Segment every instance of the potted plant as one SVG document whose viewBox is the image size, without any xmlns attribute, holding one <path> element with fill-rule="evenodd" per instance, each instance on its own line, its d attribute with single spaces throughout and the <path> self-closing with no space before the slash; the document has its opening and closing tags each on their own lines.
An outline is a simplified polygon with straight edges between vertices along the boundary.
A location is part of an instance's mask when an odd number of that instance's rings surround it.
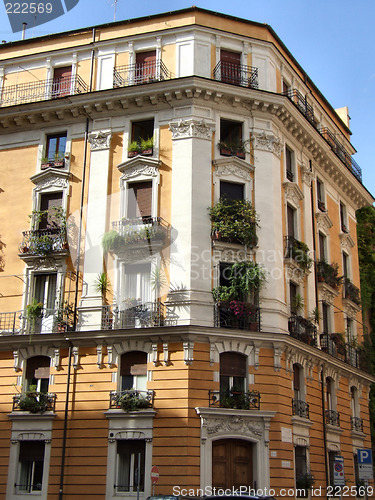
<svg viewBox="0 0 375 500">
<path fill-rule="evenodd" d="M 55 324 L 58 332 L 63 332 L 68 331 L 73 329 L 74 325 L 74 307 L 73 303 L 70 303 L 66 300 L 63 305 L 58 309 L 55 315 Z"/>
<path fill-rule="evenodd" d="M 137 141 L 131 141 L 128 147 L 128 158 L 130 158 L 134 157 L 138 155 L 140 151 L 140 146 Z"/>
<path fill-rule="evenodd" d="M 52 239 L 50 235 L 44 234 L 40 235 L 36 234 L 32 236 L 31 241 L 31 248 L 32 252 L 38 255 L 47 255 L 51 252 L 53 248 L 53 244 Z"/>
<path fill-rule="evenodd" d="M 110 283 L 106 272 L 104 272 L 98 274 L 94 282 L 94 287 L 95 291 L 101 295 L 104 300 L 105 298 L 106 294 L 109 290 L 110 288 Z"/>
<path fill-rule="evenodd" d="M 303 474 L 299 474 L 296 478 L 296 489 L 301 491 L 299 491 L 301 497 L 307 497 L 308 495 L 308 490 L 310 490 L 313 486 L 315 482 L 315 480 L 312 474 L 308 472 L 307 472 Z"/>
<path fill-rule="evenodd" d="M 48 408 L 49 403 L 48 399 L 48 395 L 45 393 L 41 393 L 36 391 L 36 385 L 30 385 L 29 389 L 23 393 L 21 393 L 18 399 L 18 406 L 21 411 L 27 411 L 31 413 L 41 413 L 45 412 Z"/>
<path fill-rule="evenodd" d="M 50 167 L 51 166 L 51 162 L 49 161 L 48 157 L 44 156 L 41 159 L 41 169 L 44 170 Z"/>
<path fill-rule="evenodd" d="M 235 149 L 235 153 L 237 157 L 241 159 L 245 159 L 246 157 L 246 153 L 248 153 L 247 146 L 249 142 L 250 141 L 243 141 L 241 140 L 237 145 Z"/>
<path fill-rule="evenodd" d="M 291 304 L 292 312 L 297 315 L 298 315 L 298 312 L 303 310 L 304 306 L 304 299 L 301 294 L 297 293 L 296 293 L 292 300 Z"/>
<path fill-rule="evenodd" d="M 116 254 L 124 250 L 125 242 L 125 238 L 116 231 L 112 229 L 104 234 L 102 241 L 102 245 L 104 252 L 108 252 Z"/>
<path fill-rule="evenodd" d="M 31 302 L 31 303 L 26 306 L 26 317 L 28 324 L 28 326 L 30 333 L 33 333 L 36 329 L 38 323 L 42 317 L 43 303 L 38 301 L 36 298 L 33 298 Z"/>
<path fill-rule="evenodd" d="M 125 390 L 120 393 L 117 399 L 117 407 L 127 412 L 132 411 L 136 411 L 141 409 L 145 409 L 151 407 L 151 403 L 148 398 L 143 395 L 137 390 Z"/>
<path fill-rule="evenodd" d="M 225 156 L 233 156 L 233 152 L 232 149 L 229 144 L 223 141 L 219 141 L 218 146 L 220 151 L 220 155 Z"/>
<path fill-rule="evenodd" d="M 64 163 L 65 161 L 63 157 L 62 157 L 57 153 L 55 154 L 54 163 L 54 167 L 59 168 L 64 167 Z"/>
<path fill-rule="evenodd" d="M 154 138 L 152 136 L 151 138 L 143 139 L 141 139 L 140 150 L 141 148 L 141 154 L 144 156 L 151 156 L 153 153 Z"/>
</svg>

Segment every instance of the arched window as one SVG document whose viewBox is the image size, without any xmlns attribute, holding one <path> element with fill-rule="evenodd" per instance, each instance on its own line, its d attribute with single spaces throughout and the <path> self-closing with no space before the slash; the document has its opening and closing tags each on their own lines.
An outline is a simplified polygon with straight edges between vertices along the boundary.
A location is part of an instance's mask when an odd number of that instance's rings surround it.
<svg viewBox="0 0 375 500">
<path fill-rule="evenodd" d="M 120 386 L 121 390 L 136 389 L 136 390 L 145 391 L 147 384 L 147 353 L 140 351 L 132 351 L 123 354 L 121 357 L 120 368 Z"/>
</svg>

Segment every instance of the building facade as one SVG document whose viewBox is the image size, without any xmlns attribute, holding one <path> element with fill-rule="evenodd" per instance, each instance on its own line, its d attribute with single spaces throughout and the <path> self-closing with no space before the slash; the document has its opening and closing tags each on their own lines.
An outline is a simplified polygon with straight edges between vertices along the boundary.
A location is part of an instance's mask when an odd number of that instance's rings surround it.
<svg viewBox="0 0 375 500">
<path fill-rule="evenodd" d="M 152 495 L 151 468 L 157 465 L 160 476 L 154 491 L 158 494 L 177 494 L 184 489 L 246 487 L 269 489 L 304 487 L 333 485 L 335 456 L 344 457 L 346 486 L 359 486 L 357 449 L 370 447 L 368 399 L 372 377 L 368 372 L 361 312 L 355 210 L 375 201 L 362 184 L 361 170 L 353 159 L 347 108 L 334 110 L 269 26 L 194 8 L 2 45 L 0 51 L 1 267 L 0 271 L 1 497 L 13 500 L 36 494 L 40 499 L 74 498 L 107 499 Z"/>
</svg>

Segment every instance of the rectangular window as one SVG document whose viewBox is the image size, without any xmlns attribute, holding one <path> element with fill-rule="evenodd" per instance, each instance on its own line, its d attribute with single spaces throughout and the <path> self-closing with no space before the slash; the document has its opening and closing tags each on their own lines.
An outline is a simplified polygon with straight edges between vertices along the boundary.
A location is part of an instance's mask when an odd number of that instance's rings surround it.
<svg viewBox="0 0 375 500">
<path fill-rule="evenodd" d="M 297 481 L 302 476 L 306 475 L 307 471 L 307 464 L 306 447 L 302 446 L 295 446 L 295 469 L 296 477 Z M 298 481 L 297 483 L 297 489 L 298 487 Z"/>
<path fill-rule="evenodd" d="M 320 211 L 325 212 L 326 210 L 324 198 L 324 187 L 322 182 L 318 179 L 316 179 L 317 196 L 317 200 L 318 208 Z"/>
<path fill-rule="evenodd" d="M 152 138 L 154 134 L 154 119 L 146 120 L 132 122 L 132 128 L 131 141 L 134 142 L 135 140 L 140 146 L 142 142 Z"/>
<path fill-rule="evenodd" d="M 244 185 L 242 184 L 224 181 L 220 181 L 220 198 L 224 198 L 228 200 L 243 200 L 244 198 Z"/>
<path fill-rule="evenodd" d="M 221 71 L 221 82 L 231 83 L 237 85 L 241 85 L 241 55 L 242 54 L 222 49 L 221 49 L 220 53 Z"/>
<path fill-rule="evenodd" d="M 340 215 L 341 231 L 345 233 L 348 233 L 349 231 L 347 221 L 347 214 L 345 205 L 341 202 L 340 203 Z"/>
<path fill-rule="evenodd" d="M 62 208 L 62 204 L 63 192 L 55 192 L 53 193 L 44 193 L 40 195 L 40 203 L 39 210 L 46 213 L 42 216 L 38 224 L 38 227 L 34 227 L 39 230 L 46 229 L 52 227 L 56 227 L 56 223 L 54 223 L 54 209 Z"/>
<path fill-rule="evenodd" d="M 288 204 L 287 207 L 287 235 L 294 238 L 295 236 L 295 226 L 296 210 Z"/>
<path fill-rule="evenodd" d="M 65 131 L 65 133 L 50 135 L 47 136 L 46 145 L 46 153 L 45 155 L 49 162 L 54 162 L 60 160 L 61 162 L 64 158 L 66 148 L 67 134 Z"/>
<path fill-rule="evenodd" d="M 125 270 L 125 294 L 127 299 L 140 299 L 141 303 L 151 302 L 151 286 L 150 282 L 151 264 L 149 263 L 145 263 L 143 264 L 132 264 L 126 265 Z"/>
<path fill-rule="evenodd" d="M 329 451 L 328 456 L 329 454 L 329 484 L 332 486 L 334 486 L 334 470 L 335 460 L 337 453 L 338 452 L 333 451 Z"/>
<path fill-rule="evenodd" d="M 291 314 L 297 314 L 298 312 L 295 307 L 296 296 L 298 291 L 297 286 L 295 283 L 291 282 L 290 281 L 289 286 L 290 302 Z"/>
<path fill-rule="evenodd" d="M 348 278 L 349 276 L 348 255 L 345 253 L 342 254 L 343 264 L 343 274 L 344 278 Z"/>
<path fill-rule="evenodd" d="M 318 237 L 319 241 L 319 257 L 321 261 L 325 261 L 326 259 L 326 236 L 320 232 L 319 233 Z"/>
<path fill-rule="evenodd" d="M 282 83 L 283 91 L 282 93 L 285 95 L 288 95 L 290 88 L 290 86 L 284 79 Z"/>
<path fill-rule="evenodd" d="M 156 49 L 151 51 L 136 53 L 135 76 L 135 84 L 146 83 L 152 81 L 156 79 Z"/>
<path fill-rule="evenodd" d="M 322 311 L 323 329 L 323 333 L 328 334 L 330 333 L 330 329 L 329 312 L 329 306 L 327 303 L 323 302 L 322 305 Z"/>
<path fill-rule="evenodd" d="M 72 67 L 70 66 L 65 67 L 55 68 L 53 77 L 51 97 L 54 98 L 58 98 L 70 95 L 71 94 L 72 74 Z"/>
<path fill-rule="evenodd" d="M 19 469 L 18 484 L 16 485 L 18 493 L 28 493 L 39 492 L 42 490 L 43 470 L 44 463 L 45 441 L 21 441 L 19 444 Z"/>
<path fill-rule="evenodd" d="M 127 218 L 131 219 L 143 217 L 144 218 L 150 218 L 152 215 L 152 181 L 147 181 L 145 182 L 140 182 L 128 183 L 127 188 L 128 205 L 127 208 Z"/>
<path fill-rule="evenodd" d="M 243 140 L 243 126 L 242 122 L 238 122 L 230 120 L 220 119 L 220 153 L 227 156 L 236 155 Z"/>
<path fill-rule="evenodd" d="M 145 466 L 145 440 L 128 439 L 130 440 L 117 440 L 117 475 L 115 487 L 117 492 L 137 492 L 138 487 L 140 492 L 144 492 Z"/>
<path fill-rule="evenodd" d="M 286 176 L 289 181 L 293 182 L 294 178 L 294 171 L 293 158 L 294 154 L 292 150 L 288 147 L 286 145 L 285 150 L 285 156 L 286 172 Z"/>
</svg>

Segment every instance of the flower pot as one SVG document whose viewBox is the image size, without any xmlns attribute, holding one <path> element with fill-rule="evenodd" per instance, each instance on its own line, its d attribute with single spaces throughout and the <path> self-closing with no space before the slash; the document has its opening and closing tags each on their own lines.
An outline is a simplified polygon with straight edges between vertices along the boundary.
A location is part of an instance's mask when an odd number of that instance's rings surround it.
<svg viewBox="0 0 375 500">
<path fill-rule="evenodd" d="M 237 151 L 236 153 L 236 157 L 240 158 L 241 159 L 245 159 L 246 157 L 246 153 L 242 151 Z"/>
<path fill-rule="evenodd" d="M 151 156 L 153 153 L 153 149 L 151 148 L 143 150 L 142 149 L 142 153 L 140 153 L 144 156 Z"/>
<path fill-rule="evenodd" d="M 138 152 L 136 151 L 128 151 L 128 158 L 132 158 L 138 155 Z"/>
<path fill-rule="evenodd" d="M 233 153 L 231 149 L 227 148 L 221 148 L 220 151 L 220 155 L 225 156 L 233 156 Z"/>
<path fill-rule="evenodd" d="M 54 162 L 54 166 L 55 168 L 59 168 L 64 167 L 64 160 L 59 160 Z"/>
<path fill-rule="evenodd" d="M 21 248 L 21 253 L 27 253 L 29 252 L 29 248 L 26 246 L 25 246 Z"/>
<path fill-rule="evenodd" d="M 49 162 L 45 162 L 47 163 L 42 163 L 41 166 L 41 170 L 44 170 L 50 167 L 51 165 L 51 163 Z"/>
</svg>

